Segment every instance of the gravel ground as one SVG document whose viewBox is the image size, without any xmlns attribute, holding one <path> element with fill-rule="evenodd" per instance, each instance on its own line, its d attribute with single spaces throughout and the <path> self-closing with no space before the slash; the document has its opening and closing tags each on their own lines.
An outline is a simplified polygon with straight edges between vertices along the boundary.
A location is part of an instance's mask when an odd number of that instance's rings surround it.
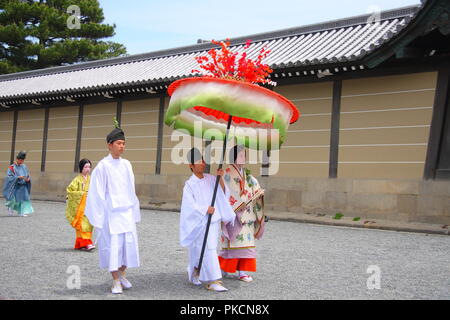
<svg viewBox="0 0 450 320">
<path fill-rule="evenodd" d="M 186 281 L 187 251 L 178 244 L 179 213 L 142 210 L 142 221 L 138 225 L 141 267 L 128 270 L 128 278 L 135 286 L 121 295 L 110 294 L 111 275 L 98 267 L 98 251 L 84 252 L 72 250 L 76 234 L 65 220 L 65 203 L 34 201 L 35 214 L 29 217 L 9 217 L 4 206 L 0 206 L 0 269 L 0 299 L 169 299 L 173 300 L 186 299 L 202 300 L 213 299 L 269 300 L 294 299 L 450 299 L 450 237 L 446 236 L 327 226 L 269 220 L 264 237 L 257 244 L 258 258 L 258 270 L 254 275 L 255 282 L 246 283 L 233 279 L 224 279 L 224 285 L 230 290 L 225 293 L 216 293 L 191 285 Z M 80 270 L 80 289 L 72 287 L 75 271 Z M 377 275 L 373 270 L 379 270 L 379 282 L 370 281 Z M 376 285 L 370 290 L 368 283 Z"/>
</svg>

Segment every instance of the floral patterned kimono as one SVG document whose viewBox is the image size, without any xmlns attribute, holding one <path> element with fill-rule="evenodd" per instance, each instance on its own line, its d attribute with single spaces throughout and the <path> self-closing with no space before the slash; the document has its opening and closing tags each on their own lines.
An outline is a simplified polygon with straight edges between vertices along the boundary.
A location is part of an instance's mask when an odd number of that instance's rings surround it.
<svg viewBox="0 0 450 320">
<path fill-rule="evenodd" d="M 263 192 L 257 180 L 251 175 L 249 170 L 244 168 L 241 171 L 236 165 L 230 165 L 225 169 L 224 180 L 231 193 L 229 200 L 232 207 L 236 214 L 236 219 L 233 225 L 222 225 L 221 250 L 219 257 L 220 264 L 222 270 L 229 273 L 233 273 L 237 270 L 242 271 L 248 271 L 252 272 L 256 271 L 256 252 L 255 239 L 260 239 L 264 231 L 264 197 Z"/>
<path fill-rule="evenodd" d="M 76 230 L 76 240 L 74 249 L 79 249 L 87 247 L 88 245 L 92 245 L 92 232 L 93 228 L 88 219 L 84 214 L 88 189 L 89 189 L 90 178 L 89 174 L 86 180 L 80 173 L 77 177 L 75 177 L 67 188 L 67 198 L 66 217 L 71 226 Z"/>
</svg>

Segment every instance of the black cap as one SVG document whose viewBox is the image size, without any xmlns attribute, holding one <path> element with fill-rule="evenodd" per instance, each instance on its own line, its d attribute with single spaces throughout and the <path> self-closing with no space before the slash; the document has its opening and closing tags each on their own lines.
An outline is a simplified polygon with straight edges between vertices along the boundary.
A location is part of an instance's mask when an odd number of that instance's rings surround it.
<svg viewBox="0 0 450 320">
<path fill-rule="evenodd" d="M 26 152 L 22 151 L 21 151 L 17 154 L 16 159 L 22 160 L 25 160 L 26 156 Z"/>
<path fill-rule="evenodd" d="M 122 129 L 118 128 L 116 128 L 113 130 L 108 134 L 106 139 L 108 144 L 112 143 L 117 140 L 125 140 L 125 135 Z"/>
<path fill-rule="evenodd" d="M 124 132 L 120 127 L 118 122 L 116 118 L 114 117 L 113 119 L 115 128 L 108 134 L 106 139 L 108 144 L 112 143 L 117 140 L 125 140 L 125 136 Z"/>
</svg>

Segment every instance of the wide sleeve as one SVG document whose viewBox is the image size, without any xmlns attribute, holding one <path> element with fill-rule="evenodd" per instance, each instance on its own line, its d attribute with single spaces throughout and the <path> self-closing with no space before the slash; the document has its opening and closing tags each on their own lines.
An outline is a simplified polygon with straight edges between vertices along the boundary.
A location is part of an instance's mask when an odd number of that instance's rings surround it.
<svg viewBox="0 0 450 320">
<path fill-rule="evenodd" d="M 14 194 L 14 191 L 19 179 L 18 178 L 18 174 L 17 176 L 10 166 L 7 171 L 7 174 L 4 180 L 3 191 L 3 195 L 7 201 L 11 200 Z"/>
<path fill-rule="evenodd" d="M 77 177 L 75 177 L 67 187 L 66 190 L 67 200 L 72 201 L 79 201 L 79 200 L 83 194 L 84 191 L 83 191 L 79 182 L 79 178 Z"/>
<path fill-rule="evenodd" d="M 230 190 L 226 183 L 225 186 L 225 193 L 219 184 L 218 192 L 217 190 L 216 202 L 215 207 L 219 209 L 220 210 L 221 220 L 223 222 L 226 224 L 230 223 L 233 224 L 236 216 L 234 211 L 232 207 L 229 202 L 230 196 Z"/>
<path fill-rule="evenodd" d="M 127 161 L 130 178 L 131 189 L 130 192 L 130 197 L 133 197 L 135 200 L 132 210 L 133 218 L 134 222 L 137 223 L 141 221 L 140 207 L 140 203 L 135 190 L 135 178 L 131 163 Z"/>
<path fill-rule="evenodd" d="M 231 194 L 231 190 L 230 189 L 226 182 L 224 181 L 225 190 L 223 191 L 225 198 L 226 199 L 230 199 Z"/>
<path fill-rule="evenodd" d="M 191 188 L 187 182 L 183 189 L 183 193 L 182 197 L 180 219 L 180 244 L 183 246 L 190 246 L 193 241 L 195 240 L 203 228 L 206 222 L 205 218 L 207 214 L 208 205 L 201 205 L 196 202 L 194 196 L 193 192 Z"/>
<path fill-rule="evenodd" d="M 85 213 L 90 223 L 95 227 L 100 229 L 103 228 L 103 224 L 105 215 L 105 208 L 106 198 L 107 182 L 105 170 L 103 166 L 99 163 L 97 167 L 93 170 L 90 181 L 89 190 L 86 202 Z"/>
<path fill-rule="evenodd" d="M 243 226 L 241 222 L 242 211 L 237 211 L 239 212 L 235 212 L 235 220 L 230 223 L 223 223 L 222 226 L 222 230 L 223 236 L 229 240 L 231 240 L 235 239 L 237 235 L 241 232 Z"/>
<path fill-rule="evenodd" d="M 67 196 L 66 217 L 69 223 L 72 223 L 75 218 L 78 206 L 80 202 L 83 195 L 83 191 L 81 190 L 79 180 L 77 176 L 76 178 L 74 178 L 66 189 Z"/>
<path fill-rule="evenodd" d="M 265 229 L 265 221 L 264 200 L 264 196 L 263 189 L 261 188 L 257 179 L 252 176 L 253 184 L 253 193 L 255 194 L 255 198 L 253 200 L 253 212 L 255 215 L 256 220 L 255 223 L 255 233 L 254 235 L 257 240 L 261 239 L 264 233 Z"/>
<path fill-rule="evenodd" d="M 26 184 L 31 182 L 31 179 L 30 174 L 28 168 L 25 164 L 23 164 L 20 166 L 23 173 L 17 175 L 21 175 L 25 177 L 25 179 L 19 179 L 19 183 L 22 184 Z M 28 181 L 27 183 L 26 178 L 30 179 L 30 181 Z"/>
<path fill-rule="evenodd" d="M 27 185 L 27 188 L 28 194 L 31 194 L 31 179 L 29 170 L 26 165 L 24 165 L 26 172 L 26 176 L 29 180 L 30 181 L 26 181 L 24 180 Z"/>
</svg>

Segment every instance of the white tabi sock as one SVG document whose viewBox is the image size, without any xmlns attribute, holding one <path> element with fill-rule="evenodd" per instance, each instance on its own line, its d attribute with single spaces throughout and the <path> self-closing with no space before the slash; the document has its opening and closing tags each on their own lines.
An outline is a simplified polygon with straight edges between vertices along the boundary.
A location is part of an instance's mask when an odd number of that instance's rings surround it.
<svg viewBox="0 0 450 320">
<path fill-rule="evenodd" d="M 240 277 L 248 275 L 245 271 L 239 271 L 239 277 Z"/>
</svg>

